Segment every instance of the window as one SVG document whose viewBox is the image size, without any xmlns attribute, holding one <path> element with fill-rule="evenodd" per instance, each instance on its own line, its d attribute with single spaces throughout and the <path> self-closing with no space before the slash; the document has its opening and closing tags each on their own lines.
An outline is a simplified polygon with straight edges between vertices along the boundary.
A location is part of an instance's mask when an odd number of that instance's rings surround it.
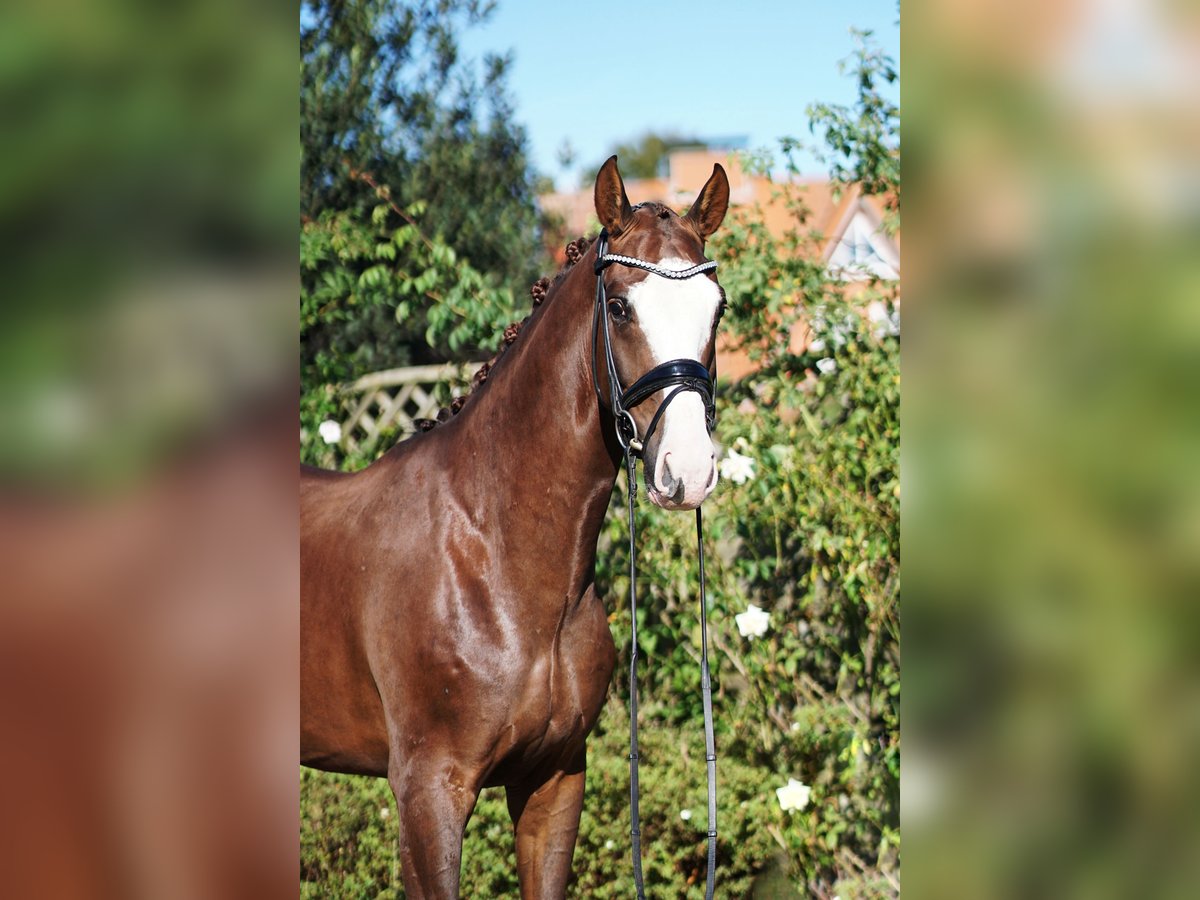
<svg viewBox="0 0 1200 900">
<path fill-rule="evenodd" d="M 872 276 L 887 279 L 899 278 L 897 256 L 889 241 L 876 225 L 873 219 L 860 205 L 834 248 L 829 260 L 829 271 L 841 280 L 860 280 Z"/>
</svg>

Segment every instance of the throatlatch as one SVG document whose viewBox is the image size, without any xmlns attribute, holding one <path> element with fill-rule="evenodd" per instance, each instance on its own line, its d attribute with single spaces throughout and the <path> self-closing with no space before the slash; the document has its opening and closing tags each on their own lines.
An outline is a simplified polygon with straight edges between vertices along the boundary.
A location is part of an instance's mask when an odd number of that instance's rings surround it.
<svg viewBox="0 0 1200 900">
<path fill-rule="evenodd" d="M 639 268 L 659 276 L 674 279 L 689 278 L 715 269 L 718 262 L 710 260 L 684 270 L 669 270 L 637 258 L 607 254 L 607 230 L 602 230 L 598 240 L 595 268 L 597 282 L 592 341 L 592 364 L 594 387 L 599 401 L 604 401 L 600 390 L 597 351 L 601 332 L 616 435 L 625 455 L 628 489 L 631 634 L 630 674 L 630 795 L 632 855 L 637 900 L 645 899 L 641 858 L 638 776 L 637 681 L 638 646 L 637 641 L 636 539 L 634 514 L 636 495 L 636 458 L 641 456 L 669 403 L 684 390 L 699 393 L 704 403 L 707 426 L 710 432 L 715 420 L 714 381 L 708 369 L 697 360 L 681 359 L 664 362 L 636 380 L 627 390 L 622 390 L 612 351 L 602 273 L 607 266 L 617 264 Z M 708 653 L 706 589 L 701 507 L 695 508 L 699 570 L 699 608 L 701 628 L 701 686 L 703 707 L 708 808 L 708 850 L 705 900 L 712 900 L 714 894 L 717 842 L 716 811 L 716 759 Z M 645 435 L 640 438 L 630 410 L 655 392 L 671 389 L 649 422 Z"/>
</svg>

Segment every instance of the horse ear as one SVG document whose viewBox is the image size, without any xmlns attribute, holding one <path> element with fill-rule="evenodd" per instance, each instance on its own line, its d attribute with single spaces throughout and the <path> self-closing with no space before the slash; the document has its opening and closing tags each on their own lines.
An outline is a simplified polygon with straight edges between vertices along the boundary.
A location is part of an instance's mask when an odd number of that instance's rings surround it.
<svg viewBox="0 0 1200 900">
<path fill-rule="evenodd" d="M 729 198 L 729 185 L 726 173 L 721 164 L 714 164 L 713 173 L 700 192 L 686 217 L 694 224 L 702 238 L 706 239 L 716 231 L 721 224 L 727 211 Z"/>
<path fill-rule="evenodd" d="M 633 215 L 617 165 L 617 156 L 613 155 L 602 166 L 597 176 L 594 191 L 595 210 L 599 221 L 611 236 L 616 236 L 627 226 Z"/>
</svg>

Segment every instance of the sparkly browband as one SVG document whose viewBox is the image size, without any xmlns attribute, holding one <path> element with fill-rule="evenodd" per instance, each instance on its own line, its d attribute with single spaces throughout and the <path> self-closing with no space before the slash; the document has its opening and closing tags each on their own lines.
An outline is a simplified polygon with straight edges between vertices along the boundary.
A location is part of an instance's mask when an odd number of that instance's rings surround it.
<svg viewBox="0 0 1200 900">
<path fill-rule="evenodd" d="M 594 269 L 597 274 L 609 265 L 615 263 L 642 269 L 657 275 L 671 279 L 681 280 L 716 269 L 718 264 L 715 260 L 709 260 L 684 270 L 670 270 L 637 258 L 612 254 L 605 254 L 597 259 Z"/>
</svg>

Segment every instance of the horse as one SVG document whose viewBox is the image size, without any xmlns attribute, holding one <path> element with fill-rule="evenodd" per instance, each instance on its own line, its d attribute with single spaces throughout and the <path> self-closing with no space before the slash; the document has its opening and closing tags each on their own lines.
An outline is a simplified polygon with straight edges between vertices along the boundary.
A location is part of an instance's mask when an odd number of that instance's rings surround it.
<svg viewBox="0 0 1200 900">
<path fill-rule="evenodd" d="M 521 897 L 564 897 L 585 793 L 585 742 L 602 709 L 617 657 L 605 606 L 593 583 L 597 542 L 627 441 L 613 420 L 619 388 L 671 360 L 715 371 L 715 333 L 725 296 L 704 258 L 705 243 L 726 217 L 730 185 L 718 164 L 685 216 L 655 201 L 631 206 L 614 155 L 599 169 L 594 188 L 595 211 L 613 257 L 656 264 L 597 266 L 598 240 L 558 275 L 513 342 L 454 417 L 402 441 L 371 465 L 351 475 L 302 466 L 300 480 L 301 590 L 301 764 L 329 771 L 387 777 L 397 802 L 403 885 L 412 900 L 458 897 L 463 833 L 482 787 L 503 786 L 513 826 Z M 650 500 L 664 509 L 695 509 L 718 481 L 709 409 L 699 392 L 685 391 L 668 402 L 666 386 L 621 414 L 642 438 L 643 478 Z M 603 326 L 609 366 L 596 365 L 596 334 Z M 704 269 L 696 278 L 663 278 L 654 268 L 676 272 Z"/>
</svg>

